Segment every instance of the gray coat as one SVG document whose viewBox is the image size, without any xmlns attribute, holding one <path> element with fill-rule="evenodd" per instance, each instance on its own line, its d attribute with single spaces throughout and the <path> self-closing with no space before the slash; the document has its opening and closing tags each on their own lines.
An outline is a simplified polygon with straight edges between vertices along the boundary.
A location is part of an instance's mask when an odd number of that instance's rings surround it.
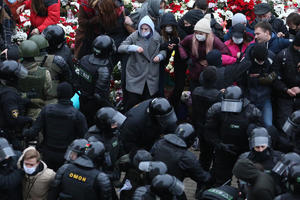
<svg viewBox="0 0 300 200">
<path fill-rule="evenodd" d="M 152 36 L 148 39 L 140 36 L 139 31 L 135 31 L 135 32 L 128 36 L 126 40 L 122 42 L 118 49 L 119 53 L 130 53 L 130 55 L 126 67 L 126 90 L 130 92 L 142 95 L 144 88 L 146 82 L 151 96 L 155 94 L 158 90 L 159 84 L 159 63 L 154 63 L 153 61 L 154 57 L 160 54 L 163 59 L 166 57 L 166 51 L 160 51 L 160 44 L 163 42 L 161 37 L 154 29 L 153 23 L 148 25 L 152 28 Z M 145 52 L 141 53 L 135 52 L 130 51 L 130 46 L 135 45 L 143 48 Z M 143 24 L 145 24 L 143 18 L 139 26 L 139 27 Z M 150 19 L 147 15 L 146 17 Z"/>
</svg>

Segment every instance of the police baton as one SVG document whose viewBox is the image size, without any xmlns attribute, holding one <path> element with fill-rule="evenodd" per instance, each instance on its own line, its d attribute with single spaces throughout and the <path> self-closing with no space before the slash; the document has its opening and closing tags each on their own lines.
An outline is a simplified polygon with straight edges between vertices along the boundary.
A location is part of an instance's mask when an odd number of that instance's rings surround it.
<svg viewBox="0 0 300 200">
<path fill-rule="evenodd" d="M 226 181 L 222 186 L 228 185 L 228 183 L 229 183 L 233 180 L 231 179 L 230 179 Z"/>
</svg>

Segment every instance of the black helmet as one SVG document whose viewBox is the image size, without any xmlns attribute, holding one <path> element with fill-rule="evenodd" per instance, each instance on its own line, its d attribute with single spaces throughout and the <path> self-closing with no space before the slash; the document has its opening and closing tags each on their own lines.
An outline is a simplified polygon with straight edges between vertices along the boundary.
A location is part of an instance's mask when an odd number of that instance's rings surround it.
<svg viewBox="0 0 300 200">
<path fill-rule="evenodd" d="M 96 114 L 96 126 L 102 131 L 104 131 L 104 133 L 111 130 L 111 126 L 115 124 L 118 128 L 119 127 L 122 125 L 126 118 L 125 116 L 111 107 L 104 107 L 100 109 L 99 109 Z"/>
<path fill-rule="evenodd" d="M 111 55 L 115 53 L 116 51 L 116 47 L 113 39 L 107 35 L 101 35 L 97 37 L 96 37 L 93 42 L 92 47 L 93 45 L 93 51 L 96 57 L 106 58 Z"/>
<path fill-rule="evenodd" d="M 147 186 L 138 187 L 135 191 L 133 195 L 132 200 L 149 200 L 156 199 L 155 194 L 154 194 L 150 191 L 150 187 L 146 185 Z"/>
<path fill-rule="evenodd" d="M 152 180 L 155 176 L 165 174 L 167 171 L 167 167 L 165 163 L 160 161 L 143 161 L 139 163 L 139 167 L 138 167 L 141 171 L 149 173 L 150 179 Z"/>
<path fill-rule="evenodd" d="M 138 168 L 140 162 L 145 161 L 152 161 L 153 159 L 152 155 L 147 151 L 143 149 L 141 149 L 137 151 L 133 158 L 132 162 L 135 167 Z"/>
<path fill-rule="evenodd" d="M 99 141 L 94 141 L 96 142 L 91 142 L 86 145 L 86 150 L 85 148 L 84 155 L 85 155 L 90 158 L 90 159 L 94 161 L 95 160 L 98 158 L 103 157 L 105 151 L 105 147 L 103 143 Z"/>
<path fill-rule="evenodd" d="M 269 135 L 267 130 L 263 127 L 260 127 L 256 128 L 251 131 L 251 135 L 249 139 L 249 145 L 250 149 L 252 149 L 257 146 L 266 146 L 270 148 L 271 146 L 271 139 Z"/>
<path fill-rule="evenodd" d="M 195 139 L 196 135 L 195 130 L 191 124 L 187 123 L 183 123 L 179 125 L 178 126 L 175 131 L 175 134 L 185 141 L 186 144 L 188 148 L 191 147 Z"/>
<path fill-rule="evenodd" d="M 49 25 L 48 27 L 43 30 L 42 35 L 43 36 L 46 38 L 49 44 L 49 49 L 50 47 L 53 51 L 54 50 L 58 49 L 62 47 L 65 41 L 65 33 L 63 29 L 63 28 L 58 25 Z"/>
<path fill-rule="evenodd" d="M 221 106 L 222 113 L 223 112 L 231 112 L 238 113 L 242 111 L 243 101 L 243 94 L 241 88 L 237 86 L 230 86 L 228 87 L 227 87 L 223 95 Z"/>
<path fill-rule="evenodd" d="M 12 148 L 9 144 L 7 140 L 5 138 L 1 137 L 0 138 L 0 163 L 5 160 L 13 156 L 15 156 L 15 154 Z"/>
<path fill-rule="evenodd" d="M 165 175 L 157 175 L 152 181 L 151 187 L 155 193 L 156 194 L 161 197 L 165 196 L 166 195 L 170 195 L 178 196 L 182 195 L 182 194 L 184 190 L 184 184 L 174 176 L 172 176 L 168 174 L 163 174 Z M 167 193 L 169 194 L 166 194 Z"/>
<path fill-rule="evenodd" d="M 172 132 L 175 131 L 177 119 L 176 115 L 173 108 L 170 104 L 167 99 L 163 98 L 155 98 L 151 101 L 150 102 L 148 111 L 151 116 L 159 123 L 162 128 L 166 131 Z"/>
<path fill-rule="evenodd" d="M 13 81 L 19 78 L 26 78 L 28 74 L 28 70 L 21 64 L 15 61 L 11 60 L 7 60 L 0 64 L 0 78 L 5 80 L 12 81 Z"/>
<path fill-rule="evenodd" d="M 74 160 L 71 157 L 74 152 L 77 153 L 77 157 L 78 157 L 84 153 L 86 145 L 88 144 L 88 141 L 85 139 L 76 139 L 69 145 L 64 157 L 65 159 L 65 160 L 69 161 Z"/>
<path fill-rule="evenodd" d="M 289 189 L 290 189 L 292 193 L 300 194 L 300 164 L 298 164 L 291 166 L 291 168 L 289 170 L 288 181 Z"/>
<path fill-rule="evenodd" d="M 300 110 L 296 110 L 298 111 L 293 112 L 291 115 L 286 121 L 282 128 L 283 131 L 290 137 L 291 137 L 295 134 L 299 132 L 300 132 Z"/>
<path fill-rule="evenodd" d="M 291 152 L 292 153 L 288 153 L 281 156 L 281 158 L 276 164 L 273 168 L 272 171 L 277 174 L 281 176 L 287 176 L 289 171 L 288 171 L 289 169 L 292 165 L 300 163 L 300 157 L 297 153 Z"/>
<path fill-rule="evenodd" d="M 236 188 L 226 185 L 215 188 L 211 188 L 207 190 L 205 190 L 202 194 L 200 198 L 200 200 L 229 200 L 227 199 L 233 200 L 237 200 L 239 196 L 239 192 Z"/>
</svg>

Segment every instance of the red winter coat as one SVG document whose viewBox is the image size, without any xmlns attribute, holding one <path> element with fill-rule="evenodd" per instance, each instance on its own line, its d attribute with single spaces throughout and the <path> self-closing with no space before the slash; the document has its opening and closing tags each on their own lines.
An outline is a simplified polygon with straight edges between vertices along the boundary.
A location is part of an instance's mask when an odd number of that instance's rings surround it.
<svg viewBox="0 0 300 200">
<path fill-rule="evenodd" d="M 45 6 L 46 4 L 48 14 L 44 17 L 38 16 L 34 11 L 31 6 L 31 1 L 33 0 L 28 0 L 26 1 L 25 2 L 25 9 L 30 9 L 30 18 L 31 26 L 38 29 L 40 33 L 48 26 L 51 25 L 58 24 L 60 16 L 60 0 L 44 0 Z"/>
</svg>

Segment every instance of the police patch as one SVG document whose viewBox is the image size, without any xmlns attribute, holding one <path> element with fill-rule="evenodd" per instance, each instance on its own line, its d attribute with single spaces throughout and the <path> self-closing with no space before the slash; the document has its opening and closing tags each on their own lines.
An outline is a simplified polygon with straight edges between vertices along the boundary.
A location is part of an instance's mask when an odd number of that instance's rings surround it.
<svg viewBox="0 0 300 200">
<path fill-rule="evenodd" d="M 15 109 L 11 111 L 12 117 L 16 119 L 17 117 L 18 119 L 19 111 L 16 109 Z"/>
</svg>

